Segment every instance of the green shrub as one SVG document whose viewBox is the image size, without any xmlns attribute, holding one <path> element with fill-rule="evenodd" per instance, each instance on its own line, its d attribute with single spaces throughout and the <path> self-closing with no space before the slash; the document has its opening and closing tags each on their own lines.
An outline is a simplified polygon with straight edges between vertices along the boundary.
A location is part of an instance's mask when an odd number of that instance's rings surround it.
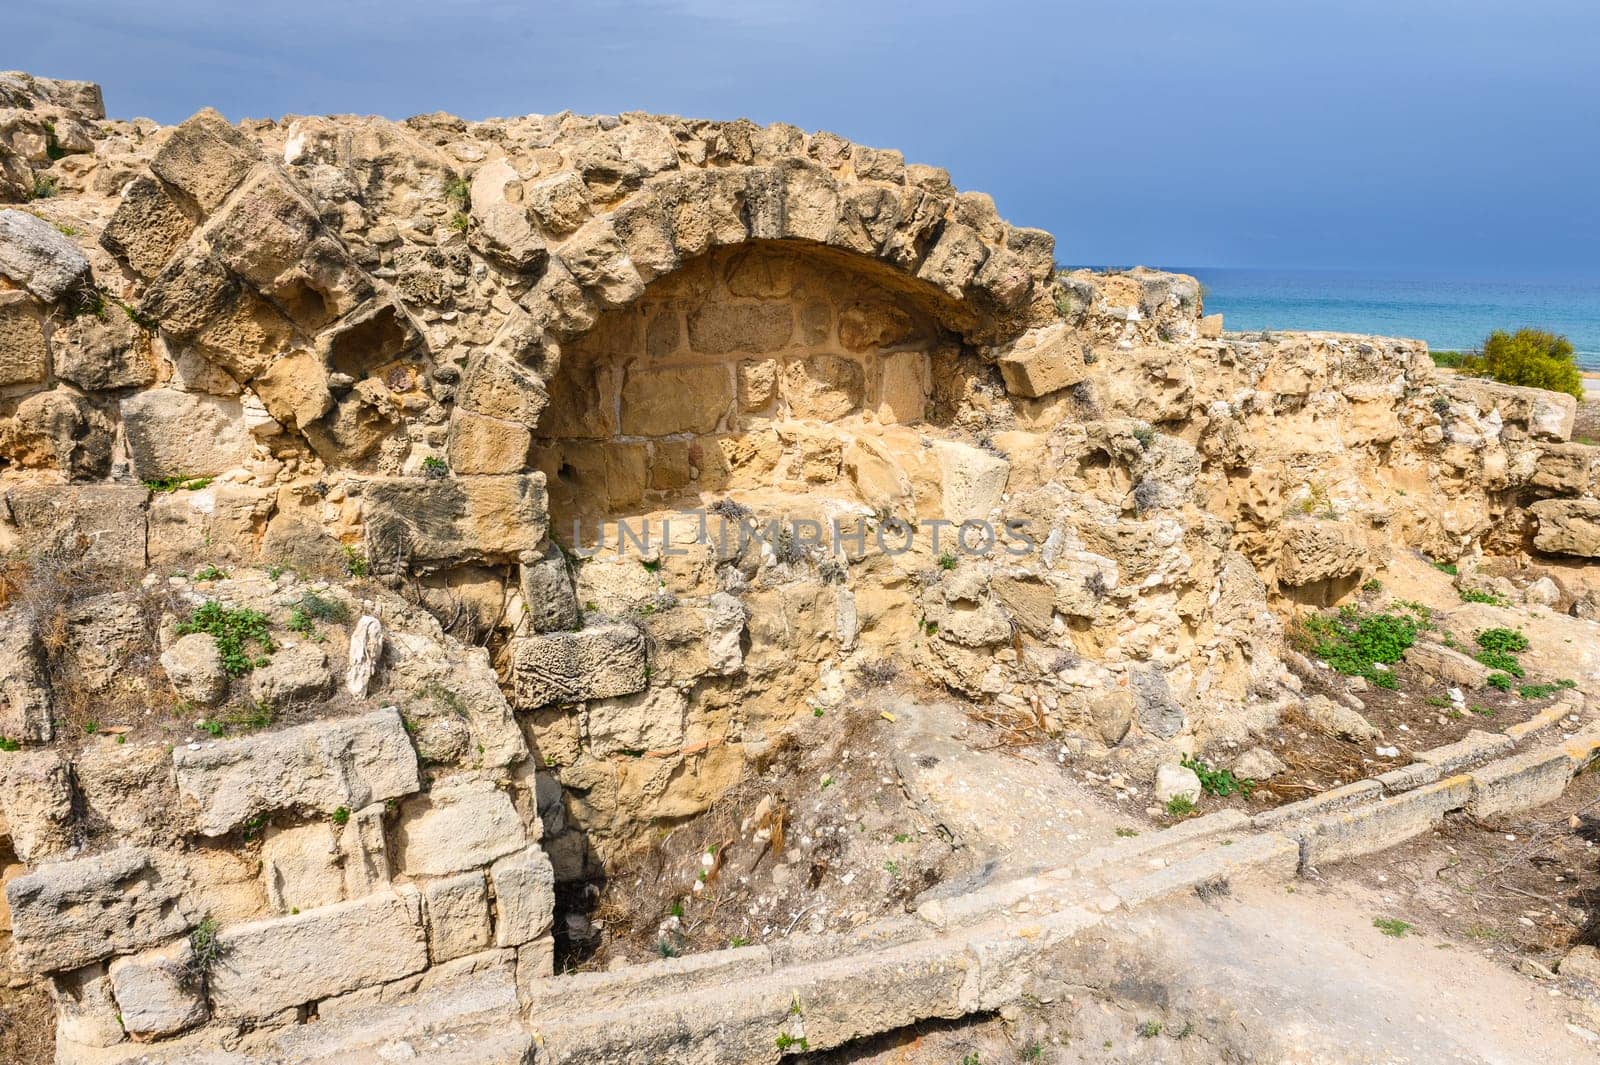
<svg viewBox="0 0 1600 1065">
<path fill-rule="evenodd" d="M 1541 330 L 1522 328 L 1511 334 L 1498 330 L 1485 339 L 1481 353 L 1463 359 L 1461 365 L 1463 371 L 1509 384 L 1536 387 L 1569 394 L 1582 401 L 1583 397 L 1582 379 L 1574 358 L 1574 348 L 1566 337 Z"/>
<path fill-rule="evenodd" d="M 1530 644 L 1526 636 L 1520 630 L 1498 627 L 1479 631 L 1475 636 L 1475 640 L 1480 647 L 1489 651 L 1499 651 L 1517 653 L 1527 650 Z"/>
<path fill-rule="evenodd" d="M 1440 351 L 1430 351 L 1430 356 L 1436 366 L 1455 369 L 1461 367 L 1464 357 L 1462 351 L 1442 350 Z"/>
<path fill-rule="evenodd" d="M 1256 785 L 1254 780 L 1237 778 L 1231 770 L 1213 768 L 1203 761 L 1193 758 L 1183 758 L 1180 764 L 1196 773 L 1200 781 L 1203 792 L 1219 797 L 1226 797 L 1237 791 L 1248 798 Z"/>
<path fill-rule="evenodd" d="M 1509 606 L 1508 602 L 1501 596 L 1492 592 L 1467 588 L 1458 590 L 1459 598 L 1465 602 L 1478 603 L 1502 607 Z"/>
<path fill-rule="evenodd" d="M 1502 691 L 1509 691 L 1513 685 L 1513 679 L 1509 674 L 1501 672 L 1489 674 L 1487 682 L 1490 686 Z"/>
</svg>

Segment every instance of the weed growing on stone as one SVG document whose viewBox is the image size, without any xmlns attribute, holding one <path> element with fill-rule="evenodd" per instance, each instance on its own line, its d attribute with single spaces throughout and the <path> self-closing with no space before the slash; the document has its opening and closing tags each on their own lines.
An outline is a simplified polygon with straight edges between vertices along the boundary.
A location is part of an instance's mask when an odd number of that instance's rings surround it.
<svg viewBox="0 0 1600 1065">
<path fill-rule="evenodd" d="M 1497 672 L 1489 675 L 1486 681 L 1490 686 L 1502 691 L 1510 691 L 1514 683 L 1513 677 L 1507 673 L 1501 672 Z"/>
<path fill-rule="evenodd" d="M 1481 650 L 1474 656 L 1478 661 L 1493 670 L 1519 678 L 1526 674 L 1515 655 L 1529 647 L 1527 637 L 1519 630 L 1504 628 L 1492 628 L 1479 631 L 1474 638 Z M 1508 684 L 1500 690 L 1510 690 Z"/>
<path fill-rule="evenodd" d="M 1137 1030 L 1137 1034 L 1142 1038 L 1150 1039 L 1158 1036 L 1161 1032 L 1163 1027 L 1161 1023 L 1151 1020 L 1146 1020 L 1140 1024 Z"/>
<path fill-rule="evenodd" d="M 1185 817 L 1197 810 L 1195 803 L 1186 796 L 1178 795 L 1168 800 L 1165 807 L 1168 814 L 1175 817 Z"/>
<path fill-rule="evenodd" d="M 1508 602 L 1501 596 L 1495 593 L 1471 589 L 1460 589 L 1458 593 L 1462 601 L 1502 607 L 1509 606 Z"/>
<path fill-rule="evenodd" d="M 203 990 L 213 968 L 223 958 L 224 948 L 218 937 L 220 925 L 214 918 L 207 916 L 192 930 L 189 937 L 190 957 L 184 975 L 191 982 Z"/>
<path fill-rule="evenodd" d="M 421 469 L 424 476 L 431 479 L 439 479 L 445 477 L 449 471 L 448 464 L 442 459 L 437 456 L 430 455 L 423 458 L 421 465 Z"/>
<path fill-rule="evenodd" d="M 1458 568 L 1455 563 L 1443 562 L 1432 562 L 1434 568 L 1444 573 L 1453 577 L 1458 575 Z"/>
<path fill-rule="evenodd" d="M 1397 681 L 1392 670 L 1377 668 L 1398 662 L 1403 654 L 1415 641 L 1419 627 L 1417 619 L 1389 613 L 1365 613 L 1353 606 L 1344 606 L 1335 616 L 1309 615 L 1302 620 L 1303 639 L 1308 651 L 1342 674 L 1363 677 L 1376 686 L 1389 689 L 1397 688 Z"/>
<path fill-rule="evenodd" d="M 197 491 L 206 487 L 212 482 L 213 478 L 209 477 L 195 477 L 174 476 L 165 478 L 146 480 L 142 482 L 147 489 L 153 493 L 169 493 L 181 490 L 186 491 Z"/>
<path fill-rule="evenodd" d="M 334 824 L 342 826 L 348 824 L 351 814 L 349 809 L 344 806 L 340 806 L 333 811 L 331 815 L 331 819 Z"/>
<path fill-rule="evenodd" d="M 938 559 L 938 565 L 941 570 L 948 571 L 954 570 L 957 565 L 957 559 L 953 554 L 947 553 L 942 553 Z"/>
<path fill-rule="evenodd" d="M 300 600 L 296 608 L 313 620 L 325 622 L 344 623 L 349 620 L 349 610 L 344 602 L 309 591 Z"/>
<path fill-rule="evenodd" d="M 787 1033 L 780 1033 L 775 1040 L 776 1048 L 781 1051 L 795 1050 L 804 1051 L 808 1049 L 807 1041 L 805 1037 L 792 1036 Z"/>
<path fill-rule="evenodd" d="M 369 574 L 369 563 L 365 554 L 358 548 L 353 545 L 344 545 L 342 549 L 344 557 L 346 570 L 349 576 L 361 579 Z"/>
<path fill-rule="evenodd" d="M 216 640 L 224 671 L 231 676 L 239 676 L 266 662 L 264 657 L 253 657 L 247 653 L 247 645 L 254 644 L 267 654 L 275 649 L 269 633 L 269 619 L 261 612 L 245 608 L 228 608 L 212 599 L 195 610 L 188 619 L 178 624 L 177 632 L 180 636 L 205 632 Z"/>
<path fill-rule="evenodd" d="M 1248 798 L 1256 786 L 1256 782 L 1252 779 L 1236 777 L 1231 770 L 1213 768 L 1203 761 L 1195 758 L 1186 758 L 1181 760 L 1181 765 L 1194 771 L 1200 781 L 1203 792 L 1219 797 L 1226 797 L 1237 792 Z"/>
<path fill-rule="evenodd" d="M 198 582 L 209 582 L 228 579 L 228 573 L 221 570 L 212 563 L 195 572 L 194 579 Z"/>
</svg>

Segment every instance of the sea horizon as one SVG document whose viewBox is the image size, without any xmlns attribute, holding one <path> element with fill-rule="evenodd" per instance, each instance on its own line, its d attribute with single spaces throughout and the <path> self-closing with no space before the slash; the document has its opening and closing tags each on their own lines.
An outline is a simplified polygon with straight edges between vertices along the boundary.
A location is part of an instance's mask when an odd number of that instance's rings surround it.
<svg viewBox="0 0 1600 1065">
<path fill-rule="evenodd" d="M 1496 277 L 1479 273 L 1321 268 L 1171 266 L 1162 268 L 1195 276 L 1206 286 L 1205 311 L 1224 315 L 1224 328 L 1230 331 L 1283 330 L 1321 330 L 1416 338 L 1427 342 L 1432 350 L 1475 350 L 1494 329 L 1539 328 L 1567 336 L 1576 351 L 1578 364 L 1587 370 L 1600 370 L 1600 277 Z"/>
</svg>

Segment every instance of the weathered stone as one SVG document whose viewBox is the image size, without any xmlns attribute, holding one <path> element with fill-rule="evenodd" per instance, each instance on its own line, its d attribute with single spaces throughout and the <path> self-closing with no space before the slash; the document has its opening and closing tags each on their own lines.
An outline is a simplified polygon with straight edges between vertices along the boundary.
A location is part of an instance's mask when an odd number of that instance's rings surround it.
<svg viewBox="0 0 1600 1065">
<path fill-rule="evenodd" d="M 1239 779 L 1254 780 L 1268 780 L 1288 770 L 1286 764 L 1270 750 L 1264 747 L 1256 747 L 1247 751 L 1235 761 L 1232 770 Z"/>
<path fill-rule="evenodd" d="M 68 389 L 59 388 L 30 396 L 19 404 L 9 426 L 0 427 L 0 437 L 12 461 L 21 466 L 56 469 L 73 480 L 104 477 L 110 465 L 113 430 L 110 420 L 85 398 Z"/>
<path fill-rule="evenodd" d="M 793 309 L 782 301 L 730 300 L 703 304 L 692 309 L 687 318 L 689 344 L 694 351 L 710 355 L 740 352 L 756 354 L 777 351 L 788 345 L 795 329 Z"/>
<path fill-rule="evenodd" d="M 209 987 L 217 1017 L 229 1020 L 261 1018 L 311 1001 L 402 978 L 429 965 L 421 899 L 415 888 L 403 888 L 397 893 L 381 893 L 292 915 L 223 928 L 217 935 L 221 956 L 210 972 Z"/>
<path fill-rule="evenodd" d="M 101 234 L 100 243 L 141 276 L 150 277 L 160 272 L 195 229 L 195 224 L 174 196 L 155 178 L 140 176 L 131 181 L 123 190 L 117 209 Z"/>
<path fill-rule="evenodd" d="M 258 153 L 254 145 L 214 110 L 208 108 L 200 111 L 173 129 L 150 163 L 151 170 L 168 185 L 185 195 L 199 212 L 207 214 L 215 210 L 258 161 Z"/>
<path fill-rule="evenodd" d="M 447 452 L 450 469 L 458 475 L 515 474 L 527 466 L 532 437 L 530 430 L 524 425 L 457 408 L 452 414 L 447 441 Z"/>
<path fill-rule="evenodd" d="M 160 662 L 178 696 L 204 707 L 213 706 L 226 694 L 228 681 L 215 638 L 205 633 L 192 633 L 179 638 L 160 657 Z"/>
<path fill-rule="evenodd" d="M 621 307 L 631 302 L 644 292 L 644 283 L 609 219 L 603 217 L 584 224 L 560 247 L 560 256 L 568 271 L 583 289 L 603 307 Z"/>
<path fill-rule="evenodd" d="M 136 476 L 142 480 L 157 480 L 173 477 L 213 476 L 241 465 L 252 455 L 253 442 L 243 423 L 238 400 L 158 389 L 139 393 L 121 402 L 124 431 Z"/>
<path fill-rule="evenodd" d="M 1083 356 L 1083 341 L 1064 323 L 1058 323 L 1027 333 L 1001 352 L 996 360 L 1008 390 L 1014 394 L 1029 398 L 1041 397 L 1078 383 L 1088 375 L 1088 369 Z"/>
<path fill-rule="evenodd" d="M 629 435 L 646 436 L 665 436 L 684 432 L 703 434 L 717 430 L 731 409 L 734 397 L 734 383 L 728 367 L 719 365 L 644 369 L 636 365 L 629 367 L 623 384 L 621 404 L 622 432 Z"/>
<path fill-rule="evenodd" d="M 1404 653 L 1406 661 L 1426 673 L 1449 685 L 1475 689 L 1483 687 L 1492 671 L 1467 655 L 1431 641 L 1419 640 Z"/>
<path fill-rule="evenodd" d="M 36 866 L 49 859 L 63 854 L 80 841 L 80 828 L 75 817 L 71 767 L 54 750 L 11 754 L 0 762 L 0 805 L 15 854 L 25 863 Z"/>
<path fill-rule="evenodd" d="M 202 249 L 191 246 L 175 258 L 146 286 L 139 314 L 158 325 L 163 334 L 193 345 L 198 352 L 240 380 L 251 380 L 283 352 L 293 349 L 297 342 L 295 326 L 278 309 L 257 295 Z"/>
<path fill-rule="evenodd" d="M 648 751 L 677 751 L 684 741 L 687 704 L 683 695 L 674 688 L 655 687 L 630 695 L 594 700 L 588 703 L 584 719 L 587 742 L 592 752 L 602 757 L 625 753 L 637 754 Z"/>
<path fill-rule="evenodd" d="M 365 492 L 368 557 L 381 572 L 408 564 L 420 565 L 498 560 L 543 548 L 548 519 L 543 473 L 434 479 L 380 478 L 368 482 Z"/>
<path fill-rule="evenodd" d="M 334 679 L 328 655 L 320 646 L 308 641 L 278 649 L 264 666 L 258 666 L 251 672 L 249 686 L 252 698 L 258 703 L 282 707 L 304 702 L 314 702 L 326 697 L 333 687 Z"/>
<path fill-rule="evenodd" d="M 284 426 L 293 428 L 311 425 L 323 418 L 335 405 L 335 400 L 329 389 L 327 369 L 322 359 L 311 351 L 299 349 L 273 359 L 267 367 L 250 381 L 250 386 L 274 420 Z"/>
<path fill-rule="evenodd" d="M 300 810 L 327 815 L 341 807 L 351 810 L 416 791 L 419 786 L 416 759 L 398 713 L 391 707 L 361 716 L 313 723 L 232 741 L 174 748 L 173 756 L 180 794 L 197 805 L 197 829 L 206 836 L 222 836 L 255 816 L 279 810 Z"/>
<path fill-rule="evenodd" d="M 485 416 L 517 423 L 530 428 L 537 425 L 549 399 L 543 378 L 531 368 L 521 364 L 507 355 L 486 351 L 469 360 L 458 402 L 460 408 Z"/>
<path fill-rule="evenodd" d="M 0 292 L 0 386 L 36 383 L 46 380 L 49 368 L 49 353 L 43 328 L 43 322 L 36 305 L 24 292 Z"/>
<path fill-rule="evenodd" d="M 566 171 L 527 185 L 525 191 L 528 209 L 545 230 L 556 236 L 563 236 L 579 228 L 590 217 L 591 205 L 588 187 L 577 172 Z"/>
<path fill-rule="evenodd" d="M 526 831 L 507 793 L 487 781 L 442 784 L 406 806 L 397 833 L 401 868 L 411 876 L 441 876 L 485 865 L 526 845 Z"/>
<path fill-rule="evenodd" d="M 57 329 L 52 338 L 55 375 L 87 390 L 109 390 L 147 386 L 157 381 L 158 366 L 152 350 L 150 335 L 119 308 L 111 308 L 101 315 L 78 315 L 67 328 Z"/>
<path fill-rule="evenodd" d="M 91 265 L 81 251 L 51 224 L 27 212 L 13 209 L 0 209 L 0 274 L 21 286 L 46 303 L 54 303 L 88 284 Z"/>
<path fill-rule="evenodd" d="M 496 901 L 495 944 L 502 947 L 522 946 L 544 935 L 550 930 L 554 912 L 554 876 L 550 860 L 539 846 L 531 845 L 496 862 L 489 870 Z"/>
<path fill-rule="evenodd" d="M 135 952 L 186 933 L 194 921 L 183 905 L 183 885 L 172 880 L 156 867 L 148 851 L 127 846 L 92 857 L 51 864 L 9 882 L 5 888 L 11 912 L 16 959 L 25 968 L 38 972 L 72 969 L 117 954 Z"/>
<path fill-rule="evenodd" d="M 614 624 L 575 631 L 514 638 L 511 642 L 513 700 L 520 709 L 535 709 L 553 702 L 607 698 L 639 692 L 647 683 L 644 641 L 638 629 L 629 624 Z"/>
<path fill-rule="evenodd" d="M 566 560 L 559 550 L 552 548 L 543 558 L 535 562 L 524 562 L 520 568 L 520 584 L 524 607 L 532 630 L 539 633 L 568 631 L 576 628 L 579 622 L 578 604 Z"/>
<path fill-rule="evenodd" d="M 333 904 L 344 900 L 341 852 L 338 843 L 339 828 L 331 822 L 318 820 L 304 825 L 269 832 L 261 845 L 261 869 L 268 905 L 280 915 Z"/>
<path fill-rule="evenodd" d="M 429 881 L 422 889 L 426 914 L 430 957 L 434 965 L 477 952 L 489 946 L 491 935 L 488 893 L 483 872 L 473 871 L 456 876 Z"/>
<path fill-rule="evenodd" d="M 1591 558 L 1600 558 L 1600 501 L 1586 500 L 1545 500 L 1532 504 L 1528 509 L 1537 522 L 1533 543 L 1535 548 L 1545 552 Z"/>
<path fill-rule="evenodd" d="M 1176 799 L 1183 799 L 1192 804 L 1198 804 L 1202 792 L 1200 780 L 1194 771 L 1184 766 L 1169 764 L 1164 764 L 1158 767 L 1154 787 L 1155 797 L 1158 803 L 1167 804 Z"/>
<path fill-rule="evenodd" d="M 100 485 L 67 487 L 29 484 L 8 489 L 4 498 L 5 508 L 18 531 L 22 547 L 32 554 L 58 554 L 99 565 L 142 569 L 145 564 L 145 507 L 149 494 L 143 487 Z"/>
<path fill-rule="evenodd" d="M 1366 559 L 1366 547 L 1359 530 L 1348 523 L 1328 520 L 1306 520 L 1287 521 L 1283 525 L 1283 547 L 1278 566 L 1278 578 L 1283 584 L 1299 587 L 1334 578 L 1349 577 L 1359 572 Z"/>
<path fill-rule="evenodd" d="M 38 630 L 31 619 L 18 610 L 0 616 L 0 736 L 13 741 L 48 742 L 53 736 L 51 692 L 45 668 L 45 657 Z"/>
<path fill-rule="evenodd" d="M 120 1018 L 128 1033 L 136 1037 L 168 1036 L 202 1023 L 209 1013 L 193 970 L 194 954 L 189 942 L 183 942 L 111 961 L 108 971 Z"/>
<path fill-rule="evenodd" d="M 387 391 L 379 381 L 369 379 L 361 381 L 338 401 L 331 412 L 319 421 L 301 426 L 302 431 L 317 453 L 324 461 L 336 466 L 353 464 L 368 456 L 401 427 Z"/>
<path fill-rule="evenodd" d="M 1316 695 L 1306 700 L 1302 708 L 1307 717 L 1320 729 L 1339 738 L 1362 742 L 1378 738 L 1382 734 L 1356 711 L 1336 703 L 1324 696 Z"/>
</svg>

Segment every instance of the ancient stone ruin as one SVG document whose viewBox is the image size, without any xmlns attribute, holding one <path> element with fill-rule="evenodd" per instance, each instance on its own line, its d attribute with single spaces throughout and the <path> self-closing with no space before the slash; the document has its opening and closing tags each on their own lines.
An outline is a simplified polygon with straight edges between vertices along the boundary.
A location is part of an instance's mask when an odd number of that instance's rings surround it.
<svg viewBox="0 0 1600 1065">
<path fill-rule="evenodd" d="M 1117 880 L 1143 843 L 1054 861 L 1072 876 L 979 880 L 878 913 L 780 921 L 723 951 L 557 976 L 557 955 L 606 930 L 582 915 L 605 883 L 643 875 L 642 850 L 711 811 L 790 747 L 820 747 L 846 706 L 903 727 L 902 701 L 951 700 L 1029 729 L 1139 788 L 1196 752 L 1246 747 L 1307 696 L 1283 630 L 1300 609 L 1344 603 L 1396 559 L 1534 558 L 1569 575 L 1536 594 L 1582 618 L 1600 604 L 1584 565 L 1600 555 L 1600 446 L 1574 443 L 1571 397 L 1439 374 L 1420 342 L 1322 333 L 1228 335 L 1193 278 L 1154 271 L 1061 271 L 1051 235 L 1005 223 L 986 194 L 955 190 L 946 172 L 821 131 L 638 114 L 495 119 L 315 117 L 233 123 L 206 109 L 177 126 L 107 119 L 97 85 L 0 74 L 0 715 L 0 936 L 14 990 L 47 996 L 60 1063 L 777 1061 L 930 1019 L 993 1013 L 1027 993 L 1081 928 L 1223 868 L 1295 874 L 1309 860 L 1376 850 L 1325 823 L 1223 812 L 1172 828 L 1170 883 Z M 1480 779 L 1421 772 L 1353 796 L 1423 795 L 1419 825 L 1471 804 L 1487 814 L 1510 779 L 1547 801 L 1592 755 L 1583 745 Z M 1043 932 L 1012 936 L 1020 899 Z M 783 830 L 771 807 L 741 837 Z"/>
</svg>

